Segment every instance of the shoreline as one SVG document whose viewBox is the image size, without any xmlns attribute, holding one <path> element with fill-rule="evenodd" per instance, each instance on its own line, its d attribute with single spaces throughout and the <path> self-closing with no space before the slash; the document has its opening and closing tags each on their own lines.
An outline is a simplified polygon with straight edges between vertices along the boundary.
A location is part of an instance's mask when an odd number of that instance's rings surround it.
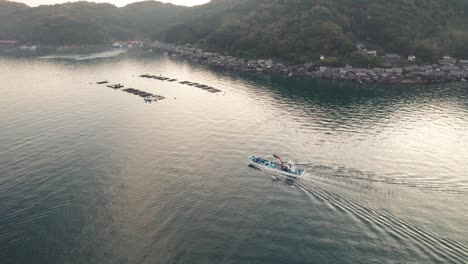
<svg viewBox="0 0 468 264">
<path fill-rule="evenodd" d="M 424 65 L 414 65 L 403 67 L 381 68 L 356 68 L 349 65 L 342 67 L 330 67 L 315 65 L 311 63 L 301 64 L 290 64 L 282 62 L 276 62 L 271 59 L 248 60 L 232 56 L 225 56 L 218 53 L 208 52 L 190 45 L 181 46 L 159 42 L 154 42 L 146 46 L 149 49 L 166 53 L 170 56 L 182 58 L 192 62 L 210 66 L 222 69 L 256 72 L 271 74 L 279 74 L 289 76 L 303 76 L 318 79 L 348 81 L 353 81 L 361 83 L 429 83 L 452 82 L 465 82 L 468 78 L 468 65 L 447 62 L 443 62 L 438 64 Z"/>
</svg>

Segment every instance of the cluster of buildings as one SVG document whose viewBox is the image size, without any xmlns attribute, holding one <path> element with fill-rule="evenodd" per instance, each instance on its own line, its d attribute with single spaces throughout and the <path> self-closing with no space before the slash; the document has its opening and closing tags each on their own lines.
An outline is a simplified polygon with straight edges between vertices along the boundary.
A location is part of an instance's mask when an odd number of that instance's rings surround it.
<svg viewBox="0 0 468 264">
<path fill-rule="evenodd" d="M 127 48 L 138 47 L 142 47 L 144 46 L 144 42 L 142 41 L 135 41 L 130 40 L 126 41 L 120 41 L 112 42 L 112 47 L 117 48 Z"/>
<path fill-rule="evenodd" d="M 404 60 L 402 56 L 397 54 L 385 54 L 381 56 L 382 61 L 385 63 L 389 64 L 393 64 L 401 62 Z M 362 53 L 373 56 L 378 56 L 378 54 L 377 50 L 373 49 L 369 49 L 367 45 L 361 42 L 358 42 L 356 46 L 357 50 Z M 414 62 L 416 61 L 416 56 L 412 55 L 407 56 L 407 61 Z"/>
<path fill-rule="evenodd" d="M 159 42 L 155 42 L 147 44 L 141 41 L 130 41 L 111 42 L 113 47 L 117 48 L 144 47 L 164 52 L 171 56 L 184 58 L 191 61 L 221 68 L 249 71 L 253 71 L 284 74 L 287 75 L 299 75 L 310 76 L 316 78 L 359 81 L 360 82 L 429 82 L 452 81 L 464 81 L 468 80 L 468 60 L 458 60 L 449 56 L 445 56 L 435 64 L 427 65 L 412 65 L 404 67 L 398 67 L 376 68 L 369 69 L 363 68 L 356 68 L 350 65 L 343 67 L 328 67 L 312 64 L 314 63 L 298 64 L 292 64 L 271 59 L 266 59 L 248 60 L 232 56 L 226 56 L 218 53 L 205 51 L 195 46 L 189 44 L 181 46 Z M 33 51 L 38 47 L 34 45 L 24 45 L 15 40 L 0 40 L 0 51 L 13 51 L 22 50 Z M 386 54 L 382 57 L 388 66 L 401 61 L 402 57 L 396 54 Z M 360 51 L 373 56 L 377 56 L 377 51 L 368 49 L 362 44 L 357 44 Z M 409 56 L 407 61 L 414 61 L 417 59 L 413 56 Z M 325 59 L 322 55 L 320 59 Z"/>
<path fill-rule="evenodd" d="M 310 63 L 294 65 L 270 59 L 247 60 L 232 56 L 225 56 L 218 53 L 208 52 L 188 44 L 181 46 L 159 42 L 154 42 L 149 45 L 149 48 L 167 53 L 169 56 L 186 58 L 191 61 L 221 68 L 249 71 L 254 71 L 294 75 L 302 75 L 325 79 L 352 80 L 362 82 L 428 82 L 451 81 L 466 81 L 468 78 L 468 60 L 462 60 L 458 61 L 448 56 L 446 56 L 436 64 L 420 66 L 416 65 L 404 67 L 372 68 L 374 69 L 356 68 L 350 65 L 343 67 L 328 67 L 316 65 Z M 402 58 L 398 55 L 387 54 L 386 56 L 391 61 L 398 61 Z M 409 60 L 411 61 L 415 60 L 413 55 Z"/>
</svg>

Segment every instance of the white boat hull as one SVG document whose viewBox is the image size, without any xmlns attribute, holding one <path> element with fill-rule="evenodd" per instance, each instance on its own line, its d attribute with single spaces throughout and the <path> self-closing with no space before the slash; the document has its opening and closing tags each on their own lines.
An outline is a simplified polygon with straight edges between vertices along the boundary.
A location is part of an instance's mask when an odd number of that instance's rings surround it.
<svg viewBox="0 0 468 264">
<path fill-rule="evenodd" d="M 282 177 L 288 179 L 295 180 L 299 179 L 303 177 L 306 171 L 305 170 L 301 170 L 297 173 L 293 173 L 289 172 L 276 168 L 274 168 L 270 166 L 263 165 L 254 161 L 253 159 L 249 158 L 250 164 L 251 166 L 260 170 L 268 173 L 277 177 Z"/>
</svg>

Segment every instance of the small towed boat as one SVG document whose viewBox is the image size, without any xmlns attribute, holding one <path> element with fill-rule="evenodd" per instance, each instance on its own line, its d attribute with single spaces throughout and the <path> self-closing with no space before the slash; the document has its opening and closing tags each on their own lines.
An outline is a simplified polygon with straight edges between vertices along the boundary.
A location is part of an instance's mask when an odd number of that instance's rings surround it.
<svg viewBox="0 0 468 264">
<path fill-rule="evenodd" d="M 113 85 L 107 85 L 107 87 L 115 89 L 119 89 L 124 87 L 124 86 L 120 84 L 117 84 Z"/>
<path fill-rule="evenodd" d="M 249 157 L 250 165 L 255 168 L 272 174 L 276 176 L 285 176 L 287 179 L 294 180 L 298 179 L 304 176 L 306 170 L 297 168 L 297 164 L 293 161 L 288 161 L 285 165 L 282 159 L 278 155 L 273 155 L 279 162 L 267 160 L 253 155 Z"/>
</svg>

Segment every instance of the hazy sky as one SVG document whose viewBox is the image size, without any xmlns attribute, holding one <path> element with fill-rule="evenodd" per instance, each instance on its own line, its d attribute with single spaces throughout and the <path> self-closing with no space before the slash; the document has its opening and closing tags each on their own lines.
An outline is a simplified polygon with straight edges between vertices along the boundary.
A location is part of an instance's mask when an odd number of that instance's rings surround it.
<svg viewBox="0 0 468 264">
<path fill-rule="evenodd" d="M 68 2 L 74 2 L 79 0 L 12 0 L 10 1 L 20 2 L 24 3 L 30 6 L 37 6 L 43 4 L 54 4 Z M 191 6 L 206 3 L 210 1 L 208 0 L 158 0 L 161 2 L 171 3 L 179 5 L 184 5 Z M 138 2 L 142 0 L 93 0 L 95 2 L 102 2 L 109 3 L 113 4 L 117 6 L 123 6 L 130 3 L 134 2 Z"/>
</svg>

